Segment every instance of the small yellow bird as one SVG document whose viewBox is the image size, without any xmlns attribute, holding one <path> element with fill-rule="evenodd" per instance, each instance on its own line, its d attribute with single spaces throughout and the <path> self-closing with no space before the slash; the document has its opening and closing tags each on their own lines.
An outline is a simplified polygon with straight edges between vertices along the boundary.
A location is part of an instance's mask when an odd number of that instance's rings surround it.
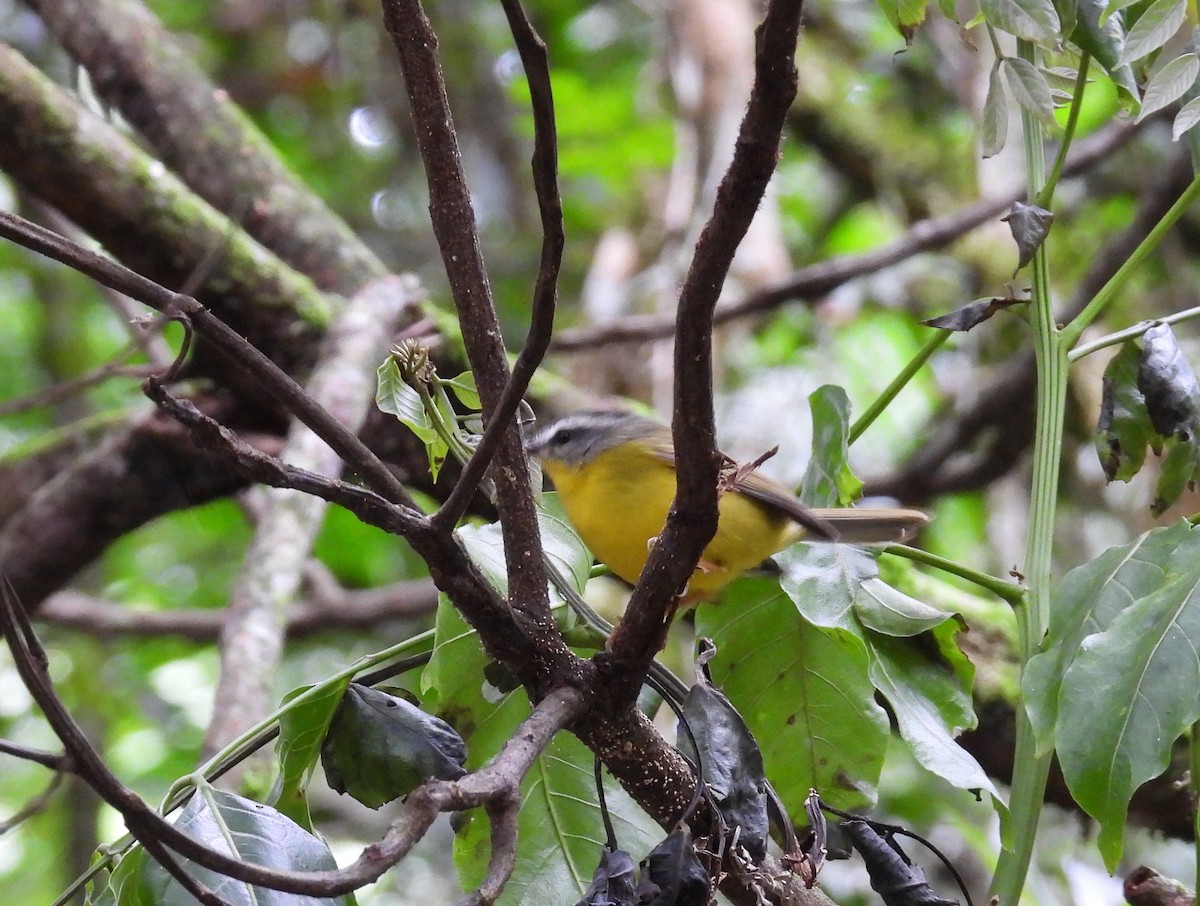
<svg viewBox="0 0 1200 906">
<path fill-rule="evenodd" d="M 645 564 L 652 543 L 661 532 L 676 491 L 675 459 L 670 429 L 658 422 L 626 411 L 584 411 L 560 418 L 538 430 L 527 443 L 527 450 L 539 459 L 559 493 L 567 517 L 593 554 L 621 579 L 635 584 Z M 688 602 L 712 596 L 735 578 L 802 538 L 859 543 L 899 542 L 912 536 L 927 520 L 925 513 L 910 509 L 834 509 L 805 507 L 791 492 L 752 469 L 740 469 L 728 459 L 727 479 L 719 500 L 719 525 L 687 587 Z"/>
</svg>

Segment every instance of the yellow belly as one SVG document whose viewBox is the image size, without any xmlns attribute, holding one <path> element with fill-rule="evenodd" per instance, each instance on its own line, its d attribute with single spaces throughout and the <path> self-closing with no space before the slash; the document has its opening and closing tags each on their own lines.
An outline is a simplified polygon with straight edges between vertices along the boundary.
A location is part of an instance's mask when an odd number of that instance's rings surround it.
<svg viewBox="0 0 1200 906">
<path fill-rule="evenodd" d="M 675 469 L 652 452 L 631 448 L 629 444 L 601 453 L 580 469 L 550 459 L 543 464 L 559 491 L 567 517 L 596 558 L 627 582 L 636 583 L 648 556 L 650 542 L 661 533 L 676 489 Z M 719 500 L 719 524 L 717 534 L 703 552 L 701 564 L 689 581 L 689 597 L 710 595 L 788 544 L 794 535 L 792 520 L 737 492 L 727 492 Z"/>
</svg>

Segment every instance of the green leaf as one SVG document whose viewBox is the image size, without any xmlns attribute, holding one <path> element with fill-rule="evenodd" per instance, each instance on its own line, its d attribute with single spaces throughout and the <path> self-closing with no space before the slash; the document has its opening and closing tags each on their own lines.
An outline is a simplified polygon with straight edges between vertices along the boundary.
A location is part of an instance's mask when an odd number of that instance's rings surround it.
<svg viewBox="0 0 1200 906">
<path fill-rule="evenodd" d="M 403 380 L 393 358 L 389 357 L 378 369 L 376 403 L 380 410 L 395 417 L 415 434 L 425 445 L 432 475 L 436 478 L 449 450 L 448 445 L 438 432 L 425 408 L 420 394 Z"/>
<path fill-rule="evenodd" d="M 1054 124 L 1054 107 L 1050 88 L 1044 76 L 1034 65 L 1023 59 L 1015 57 L 1006 57 L 1002 62 L 1005 75 L 1014 99 L 1020 107 L 1050 125 Z"/>
<path fill-rule="evenodd" d="M 926 15 L 927 0 L 876 0 L 879 6 L 889 21 L 900 33 L 904 37 L 906 44 L 910 44 L 917 28 L 924 22 Z"/>
<path fill-rule="evenodd" d="M 589 576 L 592 556 L 577 534 L 562 515 L 556 494 L 545 494 L 537 517 L 545 555 L 573 585 L 576 591 L 582 592 Z M 507 579 L 502 534 L 498 522 L 479 526 L 468 525 L 459 529 L 457 534 L 471 558 L 493 585 L 503 593 L 507 590 Z"/>
<path fill-rule="evenodd" d="M 1140 471 L 1145 461 L 1147 445 L 1159 445 L 1160 440 L 1150 420 L 1141 391 L 1138 387 L 1138 367 L 1142 353 L 1134 341 L 1123 344 L 1120 352 L 1108 363 L 1103 378 L 1102 401 L 1095 440 L 1098 457 L 1109 481 L 1119 480 L 1127 482 Z"/>
<path fill-rule="evenodd" d="M 1150 508 L 1152 514 L 1156 517 L 1160 516 L 1175 503 L 1185 490 L 1193 488 L 1200 479 L 1200 450 L 1194 438 L 1183 439 L 1173 436 L 1164 443 L 1165 454 L 1160 463 L 1159 474 Z"/>
<path fill-rule="evenodd" d="M 1130 64 L 1148 55 L 1164 45 L 1170 38 L 1176 34 L 1185 21 L 1187 12 L 1188 0 L 1158 0 L 1146 10 L 1129 31 L 1120 60 L 1120 64 Z"/>
<path fill-rule="evenodd" d="M 980 0 L 980 8 L 988 22 L 992 25 L 1015 36 L 1049 48 L 1057 47 L 1059 41 L 1060 23 L 1058 15 L 1051 0 Z"/>
<path fill-rule="evenodd" d="M 1137 118 L 1138 123 L 1147 116 L 1176 101 L 1195 85 L 1197 77 L 1200 73 L 1200 60 L 1195 53 L 1185 53 L 1165 65 L 1154 74 L 1146 88 L 1141 109 Z"/>
<path fill-rule="evenodd" d="M 1105 0 L 1080 0 L 1078 22 L 1071 34 L 1071 42 L 1094 57 L 1109 74 L 1113 81 L 1129 100 L 1137 101 L 1140 95 L 1136 79 L 1130 65 L 1120 62 L 1125 44 L 1125 30 L 1122 16 L 1105 16 Z"/>
<path fill-rule="evenodd" d="M 1022 692 L 1041 753 L 1048 752 L 1054 743 L 1054 727 L 1058 720 L 1062 677 L 1086 637 L 1103 630 L 1138 597 L 1162 585 L 1176 550 L 1192 536 L 1186 522 L 1171 527 L 1154 529 L 1127 545 L 1111 548 L 1095 559 L 1068 572 L 1053 594 L 1050 626 L 1038 653 L 1029 660 L 1022 677 Z"/>
<path fill-rule="evenodd" d="M 985 790 L 998 800 L 1002 798 L 982 767 L 954 738 L 962 731 L 974 727 L 977 721 L 971 697 L 971 677 L 969 669 L 962 676 L 947 662 L 915 641 L 872 635 L 868 647 L 870 654 L 869 675 L 873 684 L 886 699 L 896 719 L 899 732 L 921 765 L 957 788 Z"/>
<path fill-rule="evenodd" d="M 196 792 L 176 821 L 176 827 L 210 848 L 262 866 L 291 871 L 336 870 L 337 865 L 327 845 L 271 807 L 208 786 Z M 327 906 L 350 903 L 346 896 L 319 899 L 249 885 L 180 859 L 185 871 L 236 906 Z M 195 906 L 195 898 L 152 859 L 144 861 L 146 882 L 155 906 Z"/>
<path fill-rule="evenodd" d="M 482 406 L 473 372 L 465 371 L 455 377 L 441 382 L 450 387 L 455 396 L 463 406 L 473 410 L 480 410 Z"/>
<path fill-rule="evenodd" d="M 1200 96 L 1187 102 L 1180 110 L 1173 121 L 1172 134 L 1173 141 L 1177 141 L 1196 126 L 1200 121 Z"/>
<path fill-rule="evenodd" d="M 844 389 L 834 385 L 822 385 L 808 397 L 812 414 L 812 454 L 805 472 L 800 498 L 808 506 L 848 505 L 859 497 L 863 483 L 853 475 L 848 464 L 848 441 L 850 405 Z"/>
<path fill-rule="evenodd" d="M 355 799 L 370 808 L 376 808 L 410 792 L 429 778 L 452 780 L 462 776 L 466 754 L 464 741 L 453 727 L 402 699 L 363 685 L 351 683 L 332 720 L 321 750 L 321 759 L 330 787 Z"/>
<path fill-rule="evenodd" d="M 605 839 L 594 785 L 592 754 L 574 738 L 560 733 L 540 756 L 522 784 L 517 867 L 498 903 L 555 906 L 577 899 L 586 889 Z M 434 657 L 423 673 L 423 684 L 439 713 L 458 727 L 468 744 L 468 769 L 478 768 L 500 750 L 531 710 L 523 691 L 500 695 L 483 681 L 483 668 L 488 662 L 475 634 L 447 602 L 438 607 Z M 644 854 L 661 836 L 661 829 L 611 780 L 605 784 L 607 800 L 621 846 L 637 855 Z M 472 889 L 482 881 L 490 851 L 490 832 L 486 815 L 478 809 L 468 814 L 455 842 L 455 862 L 463 888 Z"/>
<path fill-rule="evenodd" d="M 1130 799 L 1140 784 L 1160 774 L 1168 766 L 1174 742 L 1200 717 L 1200 657 L 1200 532 L 1185 523 L 1158 532 L 1179 541 L 1162 563 L 1147 564 L 1162 575 L 1155 581 L 1123 585 L 1130 600 L 1101 630 L 1085 637 L 1063 677 L 1055 734 L 1064 776 L 1076 802 L 1101 824 L 1098 846 L 1109 870 L 1114 870 L 1122 852 L 1125 820 Z"/>
<path fill-rule="evenodd" d="M 139 845 L 135 845 L 120 858 L 116 866 L 109 875 L 105 888 L 94 896 L 89 896 L 86 901 L 86 906 L 156 906 L 145 884 L 145 861 L 147 857 L 143 848 Z"/>
<path fill-rule="evenodd" d="M 998 64 L 992 68 L 989 75 L 988 88 L 982 112 L 981 134 L 982 157 L 987 158 L 999 153 L 1005 145 L 1008 131 L 1008 108 Z"/>
<path fill-rule="evenodd" d="M 817 787 L 823 799 L 841 808 L 857 808 L 871 803 L 887 747 L 888 717 L 874 700 L 874 690 L 867 674 L 867 648 L 853 631 L 817 627 L 805 620 L 773 580 L 745 578 L 730 585 L 719 604 L 697 609 L 697 632 L 714 640 L 720 652 L 711 665 L 713 678 L 747 723 L 761 746 L 767 773 L 793 819 L 801 820 L 808 789 Z"/>
<path fill-rule="evenodd" d="M 897 637 L 911 637 L 930 630 L 951 618 L 954 614 L 924 603 L 896 589 L 879 578 L 863 579 L 854 600 L 854 612 L 865 627 L 883 635 Z"/>
<path fill-rule="evenodd" d="M 317 762 L 328 727 L 350 681 L 348 677 L 340 682 L 327 684 L 318 695 L 286 710 L 280 717 L 280 734 L 276 747 L 280 768 L 280 774 L 269 803 L 306 830 L 313 831 L 306 792 L 308 783 Z M 285 704 L 313 687 L 305 686 L 291 691 L 284 698 Z"/>
<path fill-rule="evenodd" d="M 799 543 L 773 557 L 781 571 L 780 586 L 793 602 L 804 619 L 819 627 L 842 629 L 857 633 L 858 626 L 853 614 L 853 608 L 863 582 L 878 576 L 878 569 L 872 554 L 865 549 L 848 545 Z"/>
</svg>

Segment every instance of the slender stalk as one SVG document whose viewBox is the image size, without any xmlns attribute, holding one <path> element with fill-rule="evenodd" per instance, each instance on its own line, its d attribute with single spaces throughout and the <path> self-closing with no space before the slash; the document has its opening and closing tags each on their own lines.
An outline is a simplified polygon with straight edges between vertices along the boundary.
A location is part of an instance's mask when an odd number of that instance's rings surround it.
<svg viewBox="0 0 1200 906">
<path fill-rule="evenodd" d="M 1098 351 L 1141 336 L 1153 326 L 1161 324 L 1173 324 L 1194 319 L 1200 316 L 1200 305 L 1159 318 L 1142 321 L 1132 326 L 1101 337 L 1094 341 L 1074 347 L 1068 354 L 1068 361 L 1073 363 L 1079 359 Z"/>
<path fill-rule="evenodd" d="M 850 429 L 848 437 L 848 444 L 852 445 L 870 426 L 933 354 L 940 347 L 950 338 L 954 331 L 939 329 L 923 346 L 908 364 L 889 384 L 880 395 L 854 424 Z"/>
<path fill-rule="evenodd" d="M 884 553 L 900 557 L 930 566 L 960 577 L 999 597 L 1003 600 L 1015 606 L 1025 604 L 1026 590 L 1021 586 L 1003 579 L 968 568 L 960 563 L 923 550 L 905 545 L 890 545 L 883 549 Z"/>
<path fill-rule="evenodd" d="M 1129 257 L 1075 319 L 1062 330 L 1062 345 L 1068 349 L 1075 345 L 1083 331 L 1108 307 L 1134 272 L 1157 247 L 1166 234 L 1200 195 L 1200 175 L 1198 175 L 1164 216 L 1152 229 Z"/>
<path fill-rule="evenodd" d="M 1016 610 L 1021 668 L 1037 649 L 1049 623 L 1052 542 L 1061 458 L 1061 445 L 1067 385 L 1066 349 L 1051 308 L 1047 261 L 1044 247 L 1037 250 L 1033 262 L 1032 318 L 1038 379 L 1029 543 L 1025 573 L 1029 588 L 1026 605 Z M 1033 853 L 1051 754 L 1038 755 L 1028 714 L 1023 706 L 1016 707 L 1016 747 L 1008 822 L 991 892 L 1005 906 L 1018 904 Z M 1025 111 L 1022 115 L 1029 197 L 1039 198 L 1045 184 L 1044 136 L 1040 121 Z M 1018 41 L 1018 55 L 1034 63 L 1035 48 L 1027 41 Z"/>
<path fill-rule="evenodd" d="M 1085 51 L 1080 59 L 1075 86 L 1064 132 L 1055 160 L 1045 184 L 1035 200 L 1039 207 L 1050 208 L 1054 193 L 1065 166 L 1067 155 L 1076 131 L 1091 58 Z"/>
</svg>

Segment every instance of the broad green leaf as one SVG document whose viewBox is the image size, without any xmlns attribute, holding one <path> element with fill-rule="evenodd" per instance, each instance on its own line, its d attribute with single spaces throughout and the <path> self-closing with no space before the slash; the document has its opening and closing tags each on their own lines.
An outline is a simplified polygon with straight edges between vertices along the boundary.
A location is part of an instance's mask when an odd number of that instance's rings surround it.
<svg viewBox="0 0 1200 906">
<path fill-rule="evenodd" d="M 887 747 L 888 719 L 876 702 L 867 671 L 867 651 L 861 638 L 851 631 L 818 627 L 805 620 L 772 580 L 745 578 L 728 587 L 720 603 L 698 608 L 696 618 L 697 632 L 714 640 L 719 652 L 710 665 L 713 678 L 746 721 L 762 749 L 767 774 L 793 819 L 801 820 L 808 789 L 816 787 L 823 799 L 841 808 L 857 808 L 871 803 Z"/>
<path fill-rule="evenodd" d="M 833 385 L 824 385 L 808 396 L 812 415 L 812 454 L 804 475 L 800 497 L 807 506 L 848 505 L 859 497 L 863 483 L 853 475 L 848 465 L 849 401 L 843 388 Z"/>
<path fill-rule="evenodd" d="M 1013 98 L 1019 106 L 1048 124 L 1054 124 L 1054 108 L 1050 88 L 1044 76 L 1034 65 L 1025 60 L 1015 57 L 1007 57 L 1001 62 Z"/>
<path fill-rule="evenodd" d="M 1197 77 L 1200 73 L 1200 61 L 1195 53 L 1185 53 L 1165 65 L 1154 74 L 1146 88 L 1138 121 L 1181 98 L 1187 91 L 1195 85 Z"/>
<path fill-rule="evenodd" d="M 1200 656 L 1200 532 L 1185 523 L 1157 532 L 1179 541 L 1162 564 L 1154 563 L 1164 574 L 1160 582 L 1129 584 L 1124 590 L 1131 600 L 1106 626 L 1084 638 L 1063 677 L 1056 728 L 1057 750 L 1065 778 L 1075 800 L 1101 824 L 1098 846 L 1109 870 L 1114 870 L 1122 852 L 1125 821 L 1130 798 L 1142 783 L 1160 774 L 1168 766 L 1173 744 L 1200 716 Z"/>
<path fill-rule="evenodd" d="M 1074 30 L 1077 24 L 1079 11 L 1079 0 L 1054 0 L 1054 4 L 1060 23 L 1060 31 L 1063 36 L 1069 36 Z"/>
<path fill-rule="evenodd" d="M 1126 37 L 1120 60 L 1120 64 L 1130 64 L 1139 60 L 1161 47 L 1176 34 L 1185 21 L 1187 12 L 1188 0 L 1156 0 L 1142 15 L 1132 27 Z"/>
<path fill-rule="evenodd" d="M 281 772 L 269 803 L 306 830 L 313 831 L 306 793 L 308 783 L 320 754 L 321 746 L 333 716 L 350 681 L 349 676 L 341 682 L 329 684 L 320 694 L 285 711 L 280 719 L 280 733 L 276 748 Z M 305 686 L 291 691 L 284 698 L 284 704 L 313 687 Z"/>
<path fill-rule="evenodd" d="M 1117 480 L 1128 481 L 1139 472 L 1145 461 L 1147 446 L 1158 446 L 1160 439 L 1151 424 L 1137 378 L 1141 352 L 1136 343 L 1131 341 L 1125 343 L 1118 354 L 1109 363 L 1104 372 L 1102 401 L 1095 442 L 1098 457 L 1109 481 Z"/>
<path fill-rule="evenodd" d="M 594 757 L 575 737 L 561 732 L 539 757 L 522 784 L 518 829 L 518 852 L 515 870 L 497 902 L 499 906 L 560 906 L 578 900 L 588 888 L 605 840 L 593 774 Z M 605 783 L 605 794 L 619 845 L 640 860 L 663 836 L 662 830 L 638 809 L 614 782 Z M 490 854 L 490 832 L 486 814 L 478 809 L 468 813 L 466 826 L 459 831 L 455 843 L 454 862 L 464 889 L 472 890 L 483 880 Z"/>
<path fill-rule="evenodd" d="M 1112 14 L 1120 11 L 1143 1 L 1141 0 L 1108 0 L 1099 4 L 1103 6 L 1102 17 L 1102 21 L 1107 21 Z"/>
<path fill-rule="evenodd" d="M 1200 119 L 1200 96 L 1187 102 L 1180 110 L 1173 121 L 1172 134 L 1173 140 L 1177 141 L 1196 126 Z"/>
<path fill-rule="evenodd" d="M 970 676 L 959 676 L 952 666 L 912 640 L 873 635 L 869 639 L 869 677 L 888 703 L 896 719 L 899 732 L 921 765 L 957 788 L 985 790 L 998 800 L 1002 798 L 978 762 L 954 740 L 961 731 L 974 727 L 977 722 L 972 703 Z"/>
<path fill-rule="evenodd" d="M 992 25 L 1015 36 L 1049 48 L 1055 48 L 1059 42 L 1060 23 L 1058 15 L 1051 0 L 980 0 L 979 5 L 987 21 Z"/>
<path fill-rule="evenodd" d="M 155 906 L 150 893 L 146 888 L 144 862 L 147 857 L 144 850 L 140 845 L 136 845 L 123 855 L 110 874 L 105 887 L 93 896 L 89 895 L 86 900 L 86 906 Z"/>
<path fill-rule="evenodd" d="M 999 67 L 995 66 L 991 70 L 988 83 L 988 89 L 982 112 L 981 134 L 982 157 L 987 158 L 993 156 L 1002 150 L 1006 142 L 1008 130 L 1008 109 Z"/>
<path fill-rule="evenodd" d="M 177 828 L 211 848 L 262 866 L 291 871 L 312 871 L 336 869 L 337 865 L 327 845 L 271 807 L 211 787 L 194 795 L 175 822 Z M 188 873 L 236 906 L 327 906 L 350 903 L 348 897 L 314 898 L 249 885 L 188 862 L 180 861 Z M 145 860 L 146 881 L 156 906 L 195 906 L 195 898 L 153 860 Z"/>
<path fill-rule="evenodd" d="M 1160 516 L 1175 503 L 1185 490 L 1196 485 L 1200 478 L 1200 450 L 1194 437 L 1182 438 L 1174 435 L 1164 443 L 1164 455 L 1160 461 L 1159 474 L 1150 508 L 1151 512 L 1155 517 Z"/>
<path fill-rule="evenodd" d="M 878 576 L 878 568 L 871 553 L 861 548 L 843 544 L 799 543 L 773 557 L 781 571 L 780 586 L 793 602 L 806 621 L 823 628 L 835 628 L 858 632 L 853 609 L 863 583 Z"/>
<path fill-rule="evenodd" d="M 1137 101 L 1141 95 L 1131 66 L 1120 61 L 1125 45 L 1125 28 L 1121 15 L 1105 16 L 1105 0 L 1080 0 L 1077 24 L 1069 39 L 1078 47 L 1092 55 L 1109 74 L 1113 81 L 1129 100 Z"/>
<path fill-rule="evenodd" d="M 1023 696 L 1042 754 L 1054 745 L 1054 727 L 1057 721 L 1062 677 L 1086 637 L 1106 629 L 1118 615 L 1137 599 L 1162 585 L 1175 552 L 1190 536 L 1191 530 L 1184 522 L 1168 528 L 1154 529 L 1127 545 L 1111 548 L 1095 559 L 1070 571 L 1054 592 L 1049 629 L 1038 653 L 1031 658 L 1022 676 Z"/>
</svg>

